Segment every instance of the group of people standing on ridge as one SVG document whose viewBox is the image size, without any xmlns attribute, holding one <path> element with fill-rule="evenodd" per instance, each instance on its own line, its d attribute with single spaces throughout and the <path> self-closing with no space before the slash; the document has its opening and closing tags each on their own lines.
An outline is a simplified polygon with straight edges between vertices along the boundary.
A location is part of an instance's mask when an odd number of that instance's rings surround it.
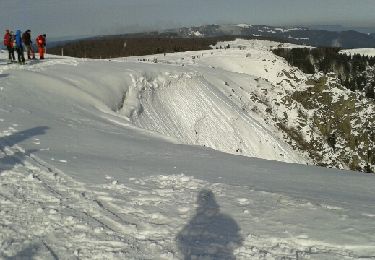
<svg viewBox="0 0 375 260">
<path fill-rule="evenodd" d="M 22 34 L 20 30 L 17 30 L 15 35 L 11 30 L 6 30 L 4 37 L 4 45 L 6 46 L 9 53 L 9 59 L 12 63 L 16 61 L 14 53 L 16 51 L 19 64 L 25 64 L 24 47 L 26 47 L 27 57 L 29 59 L 35 59 L 35 52 L 33 47 L 33 43 L 31 39 L 31 31 L 27 30 Z M 42 34 L 36 38 L 36 42 L 38 49 L 40 59 L 44 59 L 44 56 L 46 44 L 46 34 Z"/>
</svg>

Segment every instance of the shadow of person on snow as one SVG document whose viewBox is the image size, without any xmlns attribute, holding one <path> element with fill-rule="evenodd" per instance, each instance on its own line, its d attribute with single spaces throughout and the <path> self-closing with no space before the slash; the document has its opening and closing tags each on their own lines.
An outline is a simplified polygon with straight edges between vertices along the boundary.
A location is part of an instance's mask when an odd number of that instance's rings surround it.
<svg viewBox="0 0 375 260">
<path fill-rule="evenodd" d="M 41 127 L 36 127 L 19 132 L 14 133 L 9 136 L 5 136 L 0 138 L 0 173 L 3 171 L 12 169 L 15 165 L 20 164 L 24 161 L 25 157 L 28 156 L 32 153 L 38 150 L 21 151 L 17 150 L 17 151 L 13 153 L 9 153 L 6 149 L 7 147 L 11 147 L 25 140 L 33 137 L 39 135 L 45 134 L 48 127 L 44 126 L 39 126 Z"/>
<path fill-rule="evenodd" d="M 0 175 L 3 171 L 7 171 L 12 169 L 17 165 L 22 165 L 25 158 L 25 157 L 29 156 L 33 153 L 39 151 L 35 149 L 31 149 L 33 150 L 28 150 L 24 152 L 17 152 L 12 155 L 8 155 L 2 158 L 0 158 Z"/>
<path fill-rule="evenodd" d="M 10 256 L 0 255 L 2 258 L 0 259 L 9 260 L 23 260 L 34 259 L 34 258 L 38 253 L 40 246 L 38 245 L 29 245 L 29 246 L 18 252 L 14 256 Z"/>
<path fill-rule="evenodd" d="M 190 221 L 179 233 L 176 238 L 179 251 L 183 254 L 185 260 L 196 259 L 235 259 L 233 252 L 236 248 L 242 245 L 243 239 L 239 233 L 240 229 L 235 220 L 227 215 L 220 213 L 220 207 L 216 201 L 215 196 L 211 190 L 204 189 L 199 192 L 197 199 L 198 209 L 197 207 L 196 213 Z"/>
<path fill-rule="evenodd" d="M 0 252 L 0 259 L 9 260 L 21 260 L 40 259 L 44 259 L 59 260 L 59 257 L 45 241 L 42 241 L 38 242 L 33 242 L 14 254 L 14 255 L 10 256 Z M 69 259 L 67 258 L 62 258 L 65 259 Z"/>
</svg>

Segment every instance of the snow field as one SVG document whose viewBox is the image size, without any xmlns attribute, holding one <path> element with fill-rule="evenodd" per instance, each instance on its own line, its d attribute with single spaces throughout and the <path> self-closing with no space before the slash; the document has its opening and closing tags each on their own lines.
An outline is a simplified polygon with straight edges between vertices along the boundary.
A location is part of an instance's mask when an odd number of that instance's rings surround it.
<svg viewBox="0 0 375 260">
<path fill-rule="evenodd" d="M 240 41 L 247 49 L 220 50 L 162 55 L 158 56 L 158 64 L 139 62 L 136 57 L 106 61 L 98 61 L 48 56 L 45 61 L 21 67 L 17 65 L 0 65 L 0 258 L 79 259 L 179 259 L 204 253 L 206 259 L 347 259 L 371 258 L 375 255 L 373 222 L 375 211 L 372 201 L 374 196 L 374 180 L 372 176 L 273 161 L 306 162 L 303 157 L 286 145 L 275 128 L 262 118 L 262 106 L 256 106 L 254 93 L 267 93 L 263 101 L 275 105 L 283 100 L 277 93 L 285 93 L 303 85 L 299 72 L 284 66 L 282 62 L 266 51 L 279 43 L 252 41 Z M 268 161 L 223 153 L 201 146 L 205 145 L 228 153 L 265 157 Z M 266 65 L 272 70 L 263 73 Z"/>
<path fill-rule="evenodd" d="M 279 194 L 252 190 L 245 186 L 232 186 L 224 184 L 211 183 L 181 174 L 166 176 L 153 176 L 142 178 L 129 178 L 125 184 L 108 175 L 103 177 L 104 184 L 98 185 L 86 184 L 75 181 L 47 163 L 32 155 L 27 155 L 17 146 L 5 147 L 2 152 L 19 159 L 21 154 L 25 157 L 22 163 L 16 165 L 12 170 L 2 172 L 0 200 L 2 207 L 0 213 L 2 230 L 0 234 L 2 257 L 37 257 L 45 259 L 63 258 L 100 259 L 107 258 L 122 259 L 170 259 L 181 258 L 178 248 L 191 246 L 177 243 L 182 230 L 188 230 L 188 236 L 194 236 L 195 227 L 188 222 L 197 215 L 197 197 L 203 190 L 210 190 L 215 196 L 221 212 L 212 217 L 203 215 L 212 223 L 216 218 L 222 221 L 221 215 L 233 219 L 240 228 L 239 239 L 223 246 L 230 248 L 237 259 L 270 259 L 293 258 L 296 254 L 300 256 L 313 257 L 319 255 L 319 259 L 355 259 L 359 256 L 354 251 L 373 250 L 373 246 L 367 243 L 366 228 L 372 229 L 371 225 L 363 226 L 359 229 L 353 228 L 358 220 L 346 214 L 346 209 L 322 204 L 313 204 L 304 200 L 298 200 Z M 225 236 L 224 231 L 219 229 L 213 230 L 207 229 L 215 236 Z M 222 259 L 224 255 L 214 253 L 209 256 Z"/>
</svg>

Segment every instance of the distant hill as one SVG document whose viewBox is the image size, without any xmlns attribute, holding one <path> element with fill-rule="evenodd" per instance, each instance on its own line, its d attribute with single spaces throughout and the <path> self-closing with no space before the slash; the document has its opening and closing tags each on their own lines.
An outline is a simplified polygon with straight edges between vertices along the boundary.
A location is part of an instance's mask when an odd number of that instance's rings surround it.
<svg viewBox="0 0 375 260">
<path fill-rule="evenodd" d="M 262 25 L 254 25 L 240 24 L 238 25 L 209 25 L 194 27 L 187 27 L 169 31 L 177 34 L 182 37 L 207 37 L 227 35 L 246 36 L 269 37 L 281 39 L 294 43 L 306 45 L 325 47 L 359 48 L 371 48 L 375 47 L 375 33 L 370 34 L 362 33 L 353 30 L 345 31 L 339 31 L 317 30 L 301 27 L 278 27 Z"/>
<path fill-rule="evenodd" d="M 209 49 L 211 45 L 215 45 L 219 41 L 228 40 L 232 40 L 236 38 L 253 39 L 261 39 L 278 41 L 318 47 L 362 48 L 375 48 L 375 34 L 362 33 L 352 30 L 339 32 L 324 30 L 315 30 L 302 27 L 279 27 L 263 25 L 255 25 L 239 24 L 237 25 L 207 25 L 195 27 L 186 27 L 156 32 L 101 36 L 68 41 L 56 42 L 49 46 L 48 53 L 60 55 L 62 47 L 64 50 L 64 55 L 68 56 L 94 58 L 109 58 L 131 56 L 138 56 L 154 54 L 187 51 L 193 51 Z"/>
<path fill-rule="evenodd" d="M 141 56 L 162 53 L 167 53 L 189 51 L 194 51 L 210 49 L 210 45 L 215 45 L 220 40 L 233 40 L 233 37 L 221 37 L 199 38 L 188 38 L 176 37 L 176 35 L 164 34 L 150 34 L 138 35 L 129 35 L 100 37 L 69 42 L 49 49 L 48 52 L 52 54 L 60 55 L 63 48 L 64 56 L 68 56 L 84 58 L 109 58 L 133 56 Z"/>
</svg>

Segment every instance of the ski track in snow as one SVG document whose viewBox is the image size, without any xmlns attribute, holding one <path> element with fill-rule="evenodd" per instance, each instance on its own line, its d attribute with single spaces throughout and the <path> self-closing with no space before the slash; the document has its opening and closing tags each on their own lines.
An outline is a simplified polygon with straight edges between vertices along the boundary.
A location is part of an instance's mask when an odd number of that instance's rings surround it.
<svg viewBox="0 0 375 260">
<path fill-rule="evenodd" d="M 274 193 L 255 191 L 245 187 L 234 187 L 223 184 L 213 184 L 183 175 L 155 176 L 144 178 L 130 178 L 128 183 L 120 183 L 107 175 L 107 185 L 86 185 L 73 180 L 62 172 L 31 154 L 26 154 L 19 146 L 8 147 L 3 145 L 2 154 L 11 154 L 25 157 L 21 164 L 15 165 L 13 170 L 2 172 L 0 176 L 0 225 L 2 230 L 0 234 L 0 249 L 2 257 L 40 257 L 44 259 L 152 259 L 173 259 L 180 256 L 177 249 L 176 238 L 179 232 L 195 213 L 196 197 L 201 190 L 208 189 L 214 193 L 224 213 L 228 212 L 238 223 L 241 228 L 242 244 L 236 247 L 233 254 L 238 259 L 295 259 L 296 255 L 310 259 L 355 259 L 359 256 L 349 250 L 309 240 L 309 236 L 305 234 L 282 234 L 281 230 L 274 230 L 275 238 L 258 231 L 273 225 L 283 224 L 286 230 L 298 224 L 303 231 L 303 223 L 288 223 L 288 219 L 293 215 L 308 211 L 315 212 L 316 216 L 323 216 L 330 221 L 336 221 L 346 216 L 342 209 L 330 208 L 320 205 L 314 205 L 306 201 L 300 201 Z M 216 255 L 214 259 L 221 259 L 221 255 Z"/>
</svg>

